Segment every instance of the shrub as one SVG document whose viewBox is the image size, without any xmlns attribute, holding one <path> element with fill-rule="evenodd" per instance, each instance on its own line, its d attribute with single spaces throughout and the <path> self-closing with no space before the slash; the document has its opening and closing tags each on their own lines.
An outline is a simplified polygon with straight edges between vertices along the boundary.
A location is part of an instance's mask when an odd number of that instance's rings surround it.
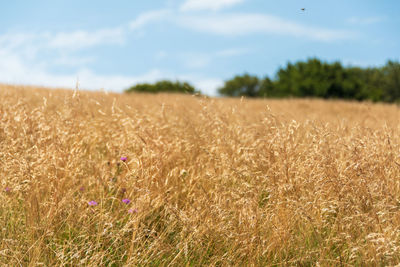
<svg viewBox="0 0 400 267">
<path fill-rule="evenodd" d="M 187 82 L 183 82 L 177 81 L 174 82 L 166 80 L 162 80 L 155 83 L 156 84 L 143 83 L 135 85 L 124 91 L 128 93 L 134 92 L 153 93 L 165 92 L 182 93 L 189 93 L 193 94 L 198 92 L 194 87 Z"/>
</svg>

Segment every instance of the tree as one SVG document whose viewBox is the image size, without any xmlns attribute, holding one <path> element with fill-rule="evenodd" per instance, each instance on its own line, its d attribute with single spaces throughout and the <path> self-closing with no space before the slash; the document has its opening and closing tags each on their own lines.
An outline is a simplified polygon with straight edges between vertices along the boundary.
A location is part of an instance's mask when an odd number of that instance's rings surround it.
<svg viewBox="0 0 400 267">
<path fill-rule="evenodd" d="M 383 88 L 384 100 L 387 101 L 391 102 L 398 101 L 400 100 L 400 63 L 398 62 L 391 61 L 389 60 L 386 65 L 382 68 L 383 75 L 384 77 Z"/>
<path fill-rule="evenodd" d="M 288 63 L 285 69 L 281 68 L 277 73 L 276 90 L 279 95 L 302 97 L 309 97 L 309 96 L 326 98 L 333 97 L 344 97 L 343 86 L 342 81 L 344 74 L 343 68 L 339 62 L 329 64 L 313 57 L 306 62 L 298 62 L 294 64 Z"/>
<path fill-rule="evenodd" d="M 340 62 L 336 62 L 330 63 L 321 61 L 316 58 L 311 58 L 306 61 L 299 61 L 295 63 L 287 63 L 286 67 L 280 68 L 277 73 L 273 81 L 267 77 L 261 80 L 254 76 L 247 74 L 236 76 L 232 79 L 226 81 L 224 87 L 219 89 L 220 95 L 233 96 L 266 97 L 310 97 L 331 98 L 380 101 L 393 102 L 400 101 L 400 62 L 388 61 L 386 65 L 382 67 L 361 68 L 359 67 L 343 67 Z"/>
<path fill-rule="evenodd" d="M 273 81 L 268 77 L 266 77 L 261 81 L 258 94 L 259 97 L 274 97 L 279 96 L 279 94 L 275 89 L 275 87 Z"/>
<path fill-rule="evenodd" d="M 255 97 L 259 96 L 259 92 L 260 84 L 258 77 L 254 76 L 252 76 L 246 73 L 246 74 L 242 75 L 238 75 L 233 78 L 233 79 L 225 81 L 225 82 L 224 86 L 218 89 L 219 94 L 226 96 L 230 96 L 237 97 L 242 96 Z"/>
<path fill-rule="evenodd" d="M 128 93 L 132 92 L 136 92 L 155 93 L 164 92 L 185 93 L 191 93 L 191 94 L 200 92 L 193 87 L 193 86 L 186 82 L 181 82 L 177 81 L 173 82 L 166 80 L 161 80 L 163 81 L 159 81 L 154 84 L 150 84 L 146 83 L 138 84 L 127 89 L 127 90 L 124 91 Z"/>
</svg>

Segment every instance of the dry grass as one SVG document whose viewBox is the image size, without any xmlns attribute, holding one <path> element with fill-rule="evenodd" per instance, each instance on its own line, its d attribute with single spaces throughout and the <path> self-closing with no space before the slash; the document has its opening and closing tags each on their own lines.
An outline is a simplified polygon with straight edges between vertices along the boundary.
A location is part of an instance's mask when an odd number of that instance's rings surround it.
<svg viewBox="0 0 400 267">
<path fill-rule="evenodd" d="M 0 223 L 0 265 L 21 266 L 60 266 L 64 265 L 133 266 L 185 265 L 238 266 L 300 265 L 304 266 L 363 265 L 394 265 L 400 262 L 400 109 L 393 105 L 312 100 L 252 100 L 214 99 L 177 95 L 124 95 L 67 91 L 4 86 L 0 87 Z M 90 200 L 98 201 L 98 206 L 88 206 Z M 128 205 L 122 202 L 123 197 L 132 200 Z M 120 161 L 120 156 L 127 156 L 127 162 Z"/>
</svg>

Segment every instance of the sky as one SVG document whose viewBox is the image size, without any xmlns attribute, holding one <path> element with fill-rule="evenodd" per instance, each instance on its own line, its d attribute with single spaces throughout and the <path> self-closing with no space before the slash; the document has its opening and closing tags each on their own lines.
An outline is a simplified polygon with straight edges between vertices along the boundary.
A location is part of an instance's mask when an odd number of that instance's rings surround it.
<svg viewBox="0 0 400 267">
<path fill-rule="evenodd" d="M 112 0 L 37 0 L 33 1 L 13 0 L 0 3 L 0 83 L 73 88 L 78 84 L 81 89 L 121 92 L 134 84 L 146 82 L 152 83 L 164 79 L 187 81 L 207 95 L 217 95 L 217 90 L 225 81 L 239 74 L 247 73 L 258 76 L 274 78 L 277 70 L 288 63 L 315 57 L 328 62 L 339 61 L 346 66 L 383 66 L 389 59 L 400 61 L 400 0 L 283 0 L 279 1 L 261 0 Z"/>
</svg>

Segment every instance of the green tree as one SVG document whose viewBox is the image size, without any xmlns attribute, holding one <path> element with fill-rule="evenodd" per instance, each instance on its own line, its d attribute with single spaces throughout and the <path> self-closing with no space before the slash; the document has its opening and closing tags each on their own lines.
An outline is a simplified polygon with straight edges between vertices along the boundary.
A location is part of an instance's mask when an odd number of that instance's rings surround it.
<svg viewBox="0 0 400 267">
<path fill-rule="evenodd" d="M 260 83 L 258 94 L 259 97 L 278 97 L 279 95 L 279 93 L 275 90 L 275 86 L 273 81 L 268 77 L 265 77 Z"/>
<path fill-rule="evenodd" d="M 383 88 L 384 100 L 387 101 L 391 102 L 398 101 L 400 100 L 400 63 L 398 62 L 390 61 L 390 59 L 382 69 L 384 83 L 383 81 Z"/>
<path fill-rule="evenodd" d="M 254 76 L 252 76 L 246 73 L 247 74 L 242 75 L 238 75 L 233 78 L 233 79 L 225 81 L 225 82 L 224 86 L 218 89 L 219 94 L 226 96 L 238 97 L 241 96 L 255 97 L 259 96 L 259 92 L 260 84 L 258 77 Z"/>
<path fill-rule="evenodd" d="M 127 89 L 127 90 L 124 91 L 128 93 L 133 92 L 155 93 L 163 92 L 184 93 L 196 93 L 200 92 L 196 90 L 193 86 L 186 82 L 182 82 L 178 81 L 172 82 L 167 80 L 163 80 L 155 83 L 156 84 L 152 84 L 144 83 L 138 84 Z"/>
<path fill-rule="evenodd" d="M 326 98 L 333 97 L 345 97 L 342 81 L 345 74 L 343 68 L 339 62 L 329 64 L 313 57 L 306 62 L 298 62 L 294 64 L 288 63 L 285 69 L 281 68 L 277 73 L 276 90 L 279 95 L 301 97 L 311 97 L 309 96 Z"/>
</svg>

